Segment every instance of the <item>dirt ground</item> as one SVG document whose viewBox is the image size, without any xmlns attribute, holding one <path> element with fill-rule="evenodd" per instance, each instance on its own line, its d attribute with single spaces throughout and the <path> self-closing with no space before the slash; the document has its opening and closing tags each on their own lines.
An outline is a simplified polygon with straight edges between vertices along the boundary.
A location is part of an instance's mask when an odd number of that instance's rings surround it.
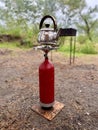
<svg viewBox="0 0 98 130">
<path fill-rule="evenodd" d="M 51 121 L 49 121 L 39 115 L 33 111 L 32 111 L 31 107 L 35 104 L 39 102 L 39 97 L 38 68 L 40 64 L 44 59 L 43 56 L 43 52 L 39 51 L 32 50 L 34 49 L 22 51 L 24 50 L 14 50 L 0 49 L 0 130 L 98 130 L 98 55 L 93 56 L 91 55 L 86 56 L 76 57 L 75 64 L 70 66 L 69 63 L 69 58 L 58 52 L 53 51 L 53 63 L 55 67 L 55 100 L 59 101 L 65 104 L 65 106 L 57 116 Z M 51 61 L 51 52 L 49 55 Z"/>
</svg>

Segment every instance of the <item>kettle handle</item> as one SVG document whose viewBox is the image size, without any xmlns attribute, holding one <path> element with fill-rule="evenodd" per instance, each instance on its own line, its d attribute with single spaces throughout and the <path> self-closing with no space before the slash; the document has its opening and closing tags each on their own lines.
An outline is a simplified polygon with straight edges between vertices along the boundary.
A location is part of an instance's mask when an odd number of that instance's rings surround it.
<svg viewBox="0 0 98 130">
<path fill-rule="evenodd" d="M 51 15 L 47 15 L 43 17 L 40 22 L 39 29 L 41 29 L 43 25 L 44 20 L 48 18 L 51 18 L 53 22 L 54 26 L 54 31 L 57 31 L 57 25 L 55 20 L 54 17 L 50 16 Z"/>
</svg>

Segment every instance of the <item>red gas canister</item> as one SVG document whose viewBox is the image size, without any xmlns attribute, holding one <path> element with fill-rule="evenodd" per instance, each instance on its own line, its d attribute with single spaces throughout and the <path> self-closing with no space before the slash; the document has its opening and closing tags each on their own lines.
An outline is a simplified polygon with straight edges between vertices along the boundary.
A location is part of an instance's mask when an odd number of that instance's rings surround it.
<svg viewBox="0 0 98 130">
<path fill-rule="evenodd" d="M 39 93 L 40 97 L 39 95 L 40 99 L 40 103 L 41 107 L 45 108 L 49 108 L 53 106 L 54 102 L 54 68 L 53 64 L 48 61 L 48 58 L 45 58 L 45 60 L 39 67 Z"/>
</svg>

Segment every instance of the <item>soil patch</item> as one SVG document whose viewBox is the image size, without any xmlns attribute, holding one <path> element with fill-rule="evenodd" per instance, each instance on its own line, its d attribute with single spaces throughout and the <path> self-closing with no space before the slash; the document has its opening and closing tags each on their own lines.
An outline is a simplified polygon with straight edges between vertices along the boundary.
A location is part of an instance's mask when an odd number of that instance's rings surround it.
<svg viewBox="0 0 98 130">
<path fill-rule="evenodd" d="M 15 36 L 8 34 L 4 34 L 0 35 L 0 42 L 9 42 L 14 41 L 21 40 L 21 37 L 19 36 Z"/>
<path fill-rule="evenodd" d="M 52 121 L 48 121 L 31 110 L 31 107 L 35 104 L 39 102 L 39 97 L 38 68 L 40 64 L 44 59 L 42 51 L 36 51 L 31 49 L 26 51 L 19 50 L 11 51 L 11 53 L 3 54 L 5 55 L 0 54 L 0 130 L 98 130 L 98 61 L 98 55 L 93 56 L 77 57 L 74 65 L 69 66 L 69 58 L 58 52 L 53 51 L 53 63 L 55 67 L 55 99 L 65 104 L 65 106 L 62 110 Z M 51 61 L 51 54 L 50 52 L 49 57 Z"/>
</svg>

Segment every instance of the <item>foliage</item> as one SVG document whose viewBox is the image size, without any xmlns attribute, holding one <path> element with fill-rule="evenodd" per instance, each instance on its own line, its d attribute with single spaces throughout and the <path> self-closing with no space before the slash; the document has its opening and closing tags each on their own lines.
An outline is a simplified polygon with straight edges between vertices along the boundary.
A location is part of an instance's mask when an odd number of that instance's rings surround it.
<svg viewBox="0 0 98 130">
<path fill-rule="evenodd" d="M 0 24 L 1 22 L 0 30 L 0 34 L 9 34 L 22 37 L 21 44 L 22 46 L 31 47 L 35 44 L 37 43 L 37 39 L 38 31 L 39 31 L 38 26 L 42 17 L 45 15 L 49 14 L 55 17 L 57 21 L 58 25 L 58 27 L 65 27 L 63 28 L 73 27 L 77 28 L 78 32 L 78 41 L 80 44 L 87 43 L 89 38 L 90 43 L 91 41 L 93 45 L 94 41 L 95 42 L 97 43 L 98 39 L 97 35 L 98 33 L 98 18 L 96 15 L 98 11 L 98 6 L 96 6 L 92 8 L 87 6 L 86 1 L 84 0 L 51 0 L 26 0 L 0 0 L 0 1 L 2 4 L 0 6 Z M 61 47 L 62 49 L 60 50 L 69 50 L 68 46 L 67 48 L 63 47 L 64 44 L 65 46 L 65 38 L 60 38 L 59 42 L 62 46 Z M 84 48 L 90 48 L 87 50 L 89 50 L 94 47 L 86 45 L 81 45 L 83 49 L 82 48 L 81 52 L 86 49 Z"/>
<path fill-rule="evenodd" d="M 97 9 L 97 6 L 93 8 L 89 7 L 88 9 L 85 0 L 65 0 L 67 1 L 63 0 L 32 0 L 13 0 L 0 0 L 3 6 L 0 6 L 3 8 L 0 8 L 0 16 L 1 20 L 3 20 L 6 25 L 7 23 L 7 25 L 11 22 L 12 24 L 12 22 L 18 25 L 20 25 L 24 28 L 25 26 L 30 25 L 37 23 L 39 23 L 39 21 L 42 17 L 43 15 L 50 14 L 56 17 L 56 20 L 57 18 L 59 22 L 62 21 L 62 24 L 65 26 L 63 27 L 67 27 L 71 24 L 76 24 L 76 21 L 79 21 L 80 17 L 83 22 L 85 20 L 82 18 L 85 14 L 89 15 L 88 16 L 93 14 L 96 13 Z M 87 10 L 86 12 L 83 10 Z M 81 16 L 82 14 L 82 17 Z"/>
<path fill-rule="evenodd" d="M 98 30 L 98 21 L 97 23 L 98 19 L 96 16 L 95 18 L 95 16 L 98 11 L 98 7 L 96 6 L 93 8 L 89 7 L 87 11 L 83 12 L 83 10 L 79 12 L 80 20 L 80 22 L 77 22 L 77 27 L 78 27 L 80 31 L 82 31 L 83 34 L 87 36 L 88 39 L 92 42 L 93 41 L 93 37 L 92 36 L 94 35 L 92 35 L 96 30 L 97 28 Z M 81 21 L 81 25 L 80 23 Z"/>
<path fill-rule="evenodd" d="M 93 44 L 89 43 L 87 43 L 83 45 L 82 46 L 80 50 L 81 53 L 88 54 L 97 54 L 98 53 L 96 49 Z"/>
<path fill-rule="evenodd" d="M 58 43 L 61 47 L 62 46 L 65 44 L 65 39 L 67 38 L 63 37 L 60 37 L 58 41 Z"/>
<path fill-rule="evenodd" d="M 63 22 L 63 26 L 66 27 L 71 27 L 75 25 L 75 23 L 78 19 L 78 14 L 79 10 L 83 10 L 84 9 L 86 5 L 85 0 L 65 0 L 67 1 L 63 0 L 59 0 L 62 14 L 63 16 L 62 15 L 63 19 L 62 17 Z"/>
<path fill-rule="evenodd" d="M 27 0 L 29 1 L 25 0 L 0 0 L 0 3 L 1 1 L 4 5 L 4 7 L 0 9 L 0 13 L 2 14 L 3 18 L 1 17 L 2 20 L 4 20 L 7 25 L 11 22 L 12 24 L 12 21 L 15 21 L 17 25 L 21 25 L 23 28 L 28 25 L 32 25 L 33 24 L 38 23 L 42 16 L 50 13 L 54 16 L 55 15 L 56 7 L 55 0 L 50 1 L 50 0 L 45 1 L 43 0 Z"/>
<path fill-rule="evenodd" d="M 35 45 L 37 41 L 38 30 L 39 32 L 38 27 L 36 24 L 35 26 L 33 26 L 29 27 L 25 30 L 18 26 L 17 27 L 13 27 L 10 29 L 11 28 L 6 28 L 0 27 L 0 30 L 1 34 L 8 34 L 12 36 L 19 36 L 21 39 L 17 41 L 21 43 L 17 45 L 20 46 L 29 47 L 33 47 L 34 43 Z"/>
<path fill-rule="evenodd" d="M 97 47 L 98 49 L 97 45 L 93 45 L 91 42 L 87 41 L 86 43 L 82 44 L 77 43 L 76 46 L 76 53 L 81 54 L 79 53 L 86 54 L 98 54 Z M 60 46 L 59 51 L 66 53 L 70 52 L 70 44 L 66 43 L 67 44 L 62 44 L 64 45 Z"/>
<path fill-rule="evenodd" d="M 20 46 L 22 45 L 26 47 L 33 47 L 33 45 L 37 44 L 37 38 L 38 32 L 39 30 L 37 25 L 33 26 L 32 26 L 28 28 L 25 32 L 23 32 L 21 36 L 22 36 L 22 40 Z"/>
<path fill-rule="evenodd" d="M 70 52 L 70 48 L 68 44 L 66 45 L 60 46 L 59 51 L 66 53 Z"/>
<path fill-rule="evenodd" d="M 77 39 L 77 41 L 81 44 L 85 44 L 87 41 L 87 36 L 83 35 L 79 35 Z"/>
</svg>

